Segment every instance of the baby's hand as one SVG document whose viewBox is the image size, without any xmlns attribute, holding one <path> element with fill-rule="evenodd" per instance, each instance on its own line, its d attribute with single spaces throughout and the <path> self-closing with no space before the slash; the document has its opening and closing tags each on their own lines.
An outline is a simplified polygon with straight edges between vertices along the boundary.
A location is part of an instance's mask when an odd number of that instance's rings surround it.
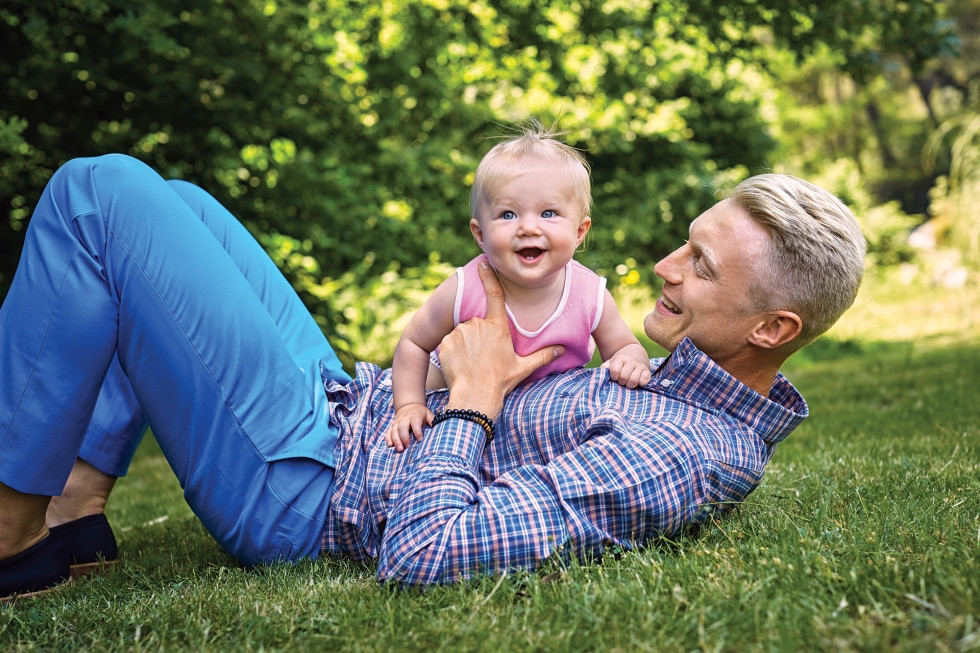
<svg viewBox="0 0 980 653">
<path fill-rule="evenodd" d="M 633 388 L 644 385 L 651 379 L 650 364 L 649 359 L 639 360 L 627 354 L 616 353 L 602 365 L 608 369 L 612 380 L 628 388 Z"/>
<path fill-rule="evenodd" d="M 423 424 L 430 425 L 434 414 L 423 404 L 408 404 L 397 410 L 390 427 L 385 436 L 386 443 L 389 447 L 393 447 L 400 453 L 410 444 L 413 434 L 416 440 L 421 441 Z"/>
</svg>

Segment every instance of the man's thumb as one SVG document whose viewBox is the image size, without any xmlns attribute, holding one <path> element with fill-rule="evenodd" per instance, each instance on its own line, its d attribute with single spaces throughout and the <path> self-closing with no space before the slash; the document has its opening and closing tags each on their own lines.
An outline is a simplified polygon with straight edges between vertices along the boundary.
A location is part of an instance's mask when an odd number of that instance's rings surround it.
<svg viewBox="0 0 980 653">
<path fill-rule="evenodd" d="M 523 366 L 526 370 L 525 378 L 539 368 L 562 356 L 565 352 L 565 348 L 561 345 L 544 347 L 522 358 L 522 362 Z"/>
</svg>

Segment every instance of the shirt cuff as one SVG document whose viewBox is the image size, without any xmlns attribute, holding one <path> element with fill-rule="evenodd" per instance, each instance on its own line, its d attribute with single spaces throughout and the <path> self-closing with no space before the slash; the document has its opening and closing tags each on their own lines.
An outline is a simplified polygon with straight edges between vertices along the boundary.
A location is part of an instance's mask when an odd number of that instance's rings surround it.
<svg viewBox="0 0 980 653">
<path fill-rule="evenodd" d="M 415 443 L 409 450 L 413 457 L 413 462 L 434 456 L 449 456 L 461 458 L 474 468 L 479 465 L 486 443 L 486 432 L 482 426 L 467 420 L 455 418 L 450 418 L 426 430 L 421 442 Z"/>
</svg>

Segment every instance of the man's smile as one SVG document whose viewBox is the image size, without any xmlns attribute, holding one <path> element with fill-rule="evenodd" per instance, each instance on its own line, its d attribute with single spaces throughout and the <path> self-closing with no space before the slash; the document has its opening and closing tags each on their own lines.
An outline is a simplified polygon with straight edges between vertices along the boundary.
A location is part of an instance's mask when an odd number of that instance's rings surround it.
<svg viewBox="0 0 980 653">
<path fill-rule="evenodd" d="M 679 307 L 666 298 L 666 296 L 662 296 L 661 301 L 664 306 L 669 311 L 674 314 L 681 314 L 682 312 Z"/>
</svg>

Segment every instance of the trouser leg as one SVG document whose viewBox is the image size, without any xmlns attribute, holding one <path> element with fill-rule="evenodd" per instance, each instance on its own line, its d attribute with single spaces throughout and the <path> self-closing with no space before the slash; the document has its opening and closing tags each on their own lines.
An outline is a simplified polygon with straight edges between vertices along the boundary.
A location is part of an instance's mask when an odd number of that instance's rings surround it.
<svg viewBox="0 0 980 653">
<path fill-rule="evenodd" d="M 319 369 L 302 369 L 281 330 L 240 269 L 185 200 L 151 170 L 127 157 L 111 156 L 69 163 L 51 180 L 32 221 L 25 253 L 0 316 L 0 328 L 17 335 L 2 345 L 2 397 L 17 396 L 0 407 L 0 480 L 24 492 L 53 495 L 59 491 L 79 449 L 114 355 L 184 490 L 188 503 L 223 547 L 247 563 L 316 554 L 330 490 L 335 433 L 328 423 Z"/>
<path fill-rule="evenodd" d="M 285 278 L 259 244 L 236 218 L 212 196 L 196 185 L 180 180 L 172 180 L 167 182 L 211 232 L 245 278 L 274 321 L 284 344 L 298 366 L 306 372 L 318 369 L 323 379 L 350 380 L 339 359 L 304 305 Z M 114 357 L 102 387 L 79 457 L 106 474 L 117 477 L 125 475 L 147 425 L 128 379 Z"/>
<path fill-rule="evenodd" d="M 147 422 L 130 382 L 120 365 L 118 357 L 114 355 L 102 385 L 79 452 L 78 456 L 103 473 L 116 477 L 124 476 L 147 428 Z"/>
<path fill-rule="evenodd" d="M 259 244 L 236 218 L 212 196 L 196 185 L 180 180 L 172 180 L 168 182 L 174 190 L 197 215 L 220 243 L 250 285 L 276 325 L 284 344 L 297 365 L 305 371 L 318 370 L 325 379 L 333 379 L 346 382 L 351 379 L 343 369 L 341 362 L 307 309 L 289 283 Z"/>
</svg>

